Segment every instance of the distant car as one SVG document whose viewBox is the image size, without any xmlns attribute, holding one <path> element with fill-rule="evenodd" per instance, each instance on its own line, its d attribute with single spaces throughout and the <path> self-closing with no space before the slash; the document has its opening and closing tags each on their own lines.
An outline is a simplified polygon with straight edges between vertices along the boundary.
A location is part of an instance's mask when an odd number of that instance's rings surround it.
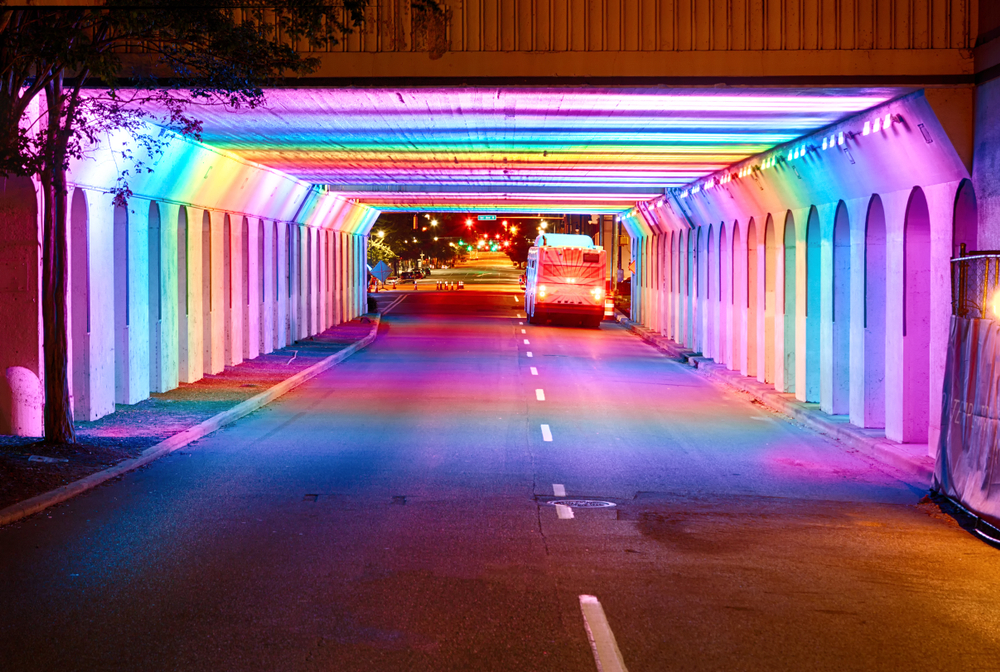
<svg viewBox="0 0 1000 672">
<path fill-rule="evenodd" d="M 431 274 L 431 270 L 430 268 L 426 268 L 424 269 L 423 270 L 423 277 L 429 277 Z"/>
</svg>

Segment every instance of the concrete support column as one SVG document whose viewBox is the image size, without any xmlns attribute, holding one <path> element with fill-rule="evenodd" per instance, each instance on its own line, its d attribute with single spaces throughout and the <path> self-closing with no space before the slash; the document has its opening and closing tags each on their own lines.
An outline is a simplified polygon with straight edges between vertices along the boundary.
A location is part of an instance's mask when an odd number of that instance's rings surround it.
<svg viewBox="0 0 1000 672">
<path fill-rule="evenodd" d="M 342 296 L 343 290 L 343 282 L 342 237 L 339 231 L 333 230 L 331 234 L 332 258 L 332 264 L 333 322 L 334 326 L 342 322 L 343 306 Z"/>
<path fill-rule="evenodd" d="M 642 323 L 642 313 L 640 305 L 641 299 L 641 292 L 639 270 L 640 272 L 641 262 L 638 258 L 638 251 L 639 239 L 633 236 L 630 240 L 630 252 L 631 260 L 635 262 L 635 272 L 631 275 L 630 290 L 630 319 L 638 323 Z"/>
<path fill-rule="evenodd" d="M 731 368 L 732 352 L 732 340 L 731 336 L 732 322 L 732 254 L 731 249 L 733 224 L 728 220 L 720 229 L 719 252 L 719 299 L 717 328 L 718 332 L 719 363 Z"/>
<path fill-rule="evenodd" d="M 310 317 L 309 304 L 309 231 L 307 227 L 298 225 L 297 270 L 299 280 L 297 284 L 298 296 L 297 294 L 298 322 L 297 341 L 306 338 L 310 335 L 309 321 Z"/>
<path fill-rule="evenodd" d="M 224 262 L 223 231 L 224 213 L 206 211 L 209 225 L 210 249 L 202 251 L 206 256 L 208 266 L 211 270 L 203 280 L 206 284 L 206 292 L 207 306 L 204 306 L 206 315 L 205 336 L 205 372 L 211 374 L 221 373 L 225 366 L 225 336 L 226 332 L 224 302 L 224 291 L 226 270 Z"/>
<path fill-rule="evenodd" d="M 833 309 L 834 291 L 834 225 L 839 202 L 817 205 L 817 214 L 821 238 L 820 260 L 821 266 L 819 274 L 820 282 L 820 306 L 808 306 L 810 317 L 818 309 L 820 322 L 820 386 L 819 401 L 821 409 L 828 413 L 833 413 L 834 379 L 848 373 L 835 371 L 833 354 L 834 344 L 834 313 Z M 838 278 L 842 283 L 846 278 Z"/>
<path fill-rule="evenodd" d="M 241 216 L 228 215 L 224 221 L 223 234 L 224 256 L 228 261 L 225 278 L 228 290 L 223 298 L 226 320 L 226 364 L 232 366 L 242 363 L 243 357 L 244 312 L 241 307 L 244 301 L 243 269 Z"/>
<path fill-rule="evenodd" d="M 928 397 L 929 401 L 927 439 L 929 456 L 936 457 L 939 442 L 944 378 L 950 332 L 952 290 L 951 283 L 951 259 L 953 247 L 955 204 L 961 181 L 924 187 L 930 216 L 931 234 L 930 242 L 929 353 Z"/>
<path fill-rule="evenodd" d="M 734 342 L 732 369 L 739 372 L 744 376 L 748 375 L 747 361 L 749 329 L 756 327 L 749 325 L 748 294 L 748 277 L 747 240 L 749 219 L 744 219 L 734 225 L 734 235 L 738 231 L 738 238 L 734 238 L 734 255 L 735 261 L 732 268 L 733 276 L 733 317 L 734 323 L 731 331 Z"/>
<path fill-rule="evenodd" d="M 288 278 L 289 272 L 288 257 L 289 253 L 288 244 L 288 225 L 284 222 L 278 222 L 276 226 L 277 233 L 275 243 L 276 262 L 275 269 L 276 274 L 275 319 L 275 340 L 276 348 L 282 348 L 288 346 L 288 303 L 289 285 Z"/>
<path fill-rule="evenodd" d="M 367 313 L 368 284 L 368 246 L 369 238 L 367 235 L 359 236 L 361 245 L 359 251 L 361 272 L 360 283 L 361 287 L 360 302 L 360 314 Z"/>
<path fill-rule="evenodd" d="M 288 260 L 289 268 L 288 281 L 289 285 L 288 300 L 288 344 L 292 343 L 299 338 L 299 311 L 298 300 L 300 281 L 300 247 L 299 236 L 300 230 L 297 224 L 289 223 L 288 242 L 289 251 Z"/>
<path fill-rule="evenodd" d="M 29 178 L 7 178 L 0 199 L 0 274 L 0 308 L 5 321 L 4 346 L 0 351 L 0 433 L 40 437 L 43 432 L 42 414 L 43 406 L 42 380 L 43 364 L 41 311 L 41 260 L 40 255 L 39 200 L 35 186 Z"/>
<path fill-rule="evenodd" d="M 149 300 L 148 203 L 145 208 L 138 206 L 134 213 L 123 207 L 113 207 L 114 249 L 114 270 L 115 378 L 115 403 L 134 404 L 149 397 Z"/>
<path fill-rule="evenodd" d="M 904 367 L 903 302 L 904 290 L 904 248 L 903 231 L 906 212 L 911 190 L 907 189 L 881 196 L 885 215 L 886 241 L 885 372 L 885 437 L 898 442 L 910 442 L 922 438 L 904 430 L 906 425 L 904 417 L 905 382 Z"/>
<path fill-rule="evenodd" d="M 179 352 L 179 381 L 187 383 L 195 382 L 203 377 L 204 371 L 202 300 L 203 295 L 202 276 L 202 214 L 198 209 L 181 207 L 178 216 L 178 330 Z"/>
<path fill-rule="evenodd" d="M 774 336 L 773 331 L 775 288 L 768 284 L 775 282 L 778 249 L 777 244 L 777 235 L 774 229 L 776 225 L 771 216 L 765 212 L 763 216 L 755 219 L 757 241 L 756 252 L 757 282 L 757 297 L 750 299 L 756 301 L 756 309 L 757 319 L 755 345 L 757 354 L 756 375 L 759 382 L 773 382 L 773 370 Z"/>
<path fill-rule="evenodd" d="M 310 336 L 322 332 L 321 319 L 322 291 L 322 277 L 320 235 L 320 230 L 316 228 L 309 228 L 310 270 Z"/>
<path fill-rule="evenodd" d="M 152 308 L 153 297 L 151 295 L 151 331 L 155 331 L 157 357 L 151 357 L 151 366 L 159 367 L 155 375 L 151 375 L 151 380 L 157 380 L 157 386 L 151 386 L 151 392 L 164 392 L 178 387 L 179 379 L 178 293 L 179 287 L 178 277 L 177 230 L 179 206 L 171 204 L 157 204 L 159 219 L 159 254 L 158 258 L 159 282 L 159 304 L 155 313 Z"/>
</svg>

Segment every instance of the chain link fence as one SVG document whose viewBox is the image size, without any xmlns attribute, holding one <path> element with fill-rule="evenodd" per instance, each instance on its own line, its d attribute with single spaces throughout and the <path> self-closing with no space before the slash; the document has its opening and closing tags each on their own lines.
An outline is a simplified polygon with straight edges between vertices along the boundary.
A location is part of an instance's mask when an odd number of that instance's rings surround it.
<svg viewBox="0 0 1000 672">
<path fill-rule="evenodd" d="M 1000 251 L 977 251 L 951 260 L 952 274 L 952 291 L 953 315 L 965 318 L 993 318 L 1000 319 Z"/>
</svg>

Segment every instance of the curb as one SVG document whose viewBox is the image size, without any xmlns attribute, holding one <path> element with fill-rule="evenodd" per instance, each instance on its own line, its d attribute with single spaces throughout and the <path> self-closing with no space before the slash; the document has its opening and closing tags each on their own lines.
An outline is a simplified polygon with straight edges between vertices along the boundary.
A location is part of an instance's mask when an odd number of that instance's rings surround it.
<svg viewBox="0 0 1000 672">
<path fill-rule="evenodd" d="M 902 452 L 897 444 L 882 438 L 867 436 L 858 428 L 845 422 L 838 422 L 817 411 L 815 404 L 806 404 L 768 387 L 754 379 L 735 375 L 724 366 L 698 353 L 681 348 L 675 343 L 636 324 L 619 311 L 615 317 L 626 328 L 676 361 L 688 364 L 712 380 L 747 394 L 768 408 L 784 415 L 809 429 L 834 440 L 868 457 L 913 475 L 929 486 L 934 470 L 934 461 L 929 457 L 919 458 Z"/>
<path fill-rule="evenodd" d="M 89 490 L 107 481 L 150 463 L 214 432 L 222 427 L 259 409 L 371 344 L 375 339 L 380 324 L 381 314 L 375 313 L 369 334 L 340 351 L 322 360 L 264 391 L 200 423 L 143 450 L 139 457 L 129 459 L 73 482 L 9 506 L 0 510 L 0 526 L 15 522 Z"/>
</svg>

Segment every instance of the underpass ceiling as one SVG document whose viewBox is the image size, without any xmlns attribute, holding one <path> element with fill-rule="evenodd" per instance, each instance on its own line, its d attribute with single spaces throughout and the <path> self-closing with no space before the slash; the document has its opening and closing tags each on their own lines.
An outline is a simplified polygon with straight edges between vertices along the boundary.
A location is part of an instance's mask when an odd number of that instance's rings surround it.
<svg viewBox="0 0 1000 672">
<path fill-rule="evenodd" d="M 790 141 L 903 93 L 893 88 L 790 89 L 578 88 L 451 87 L 395 89 L 277 89 L 269 91 L 267 107 L 233 112 L 210 108 L 200 111 L 206 143 L 342 193 L 384 211 L 400 210 L 619 213 L 668 189 L 684 185 L 745 158 Z"/>
</svg>

